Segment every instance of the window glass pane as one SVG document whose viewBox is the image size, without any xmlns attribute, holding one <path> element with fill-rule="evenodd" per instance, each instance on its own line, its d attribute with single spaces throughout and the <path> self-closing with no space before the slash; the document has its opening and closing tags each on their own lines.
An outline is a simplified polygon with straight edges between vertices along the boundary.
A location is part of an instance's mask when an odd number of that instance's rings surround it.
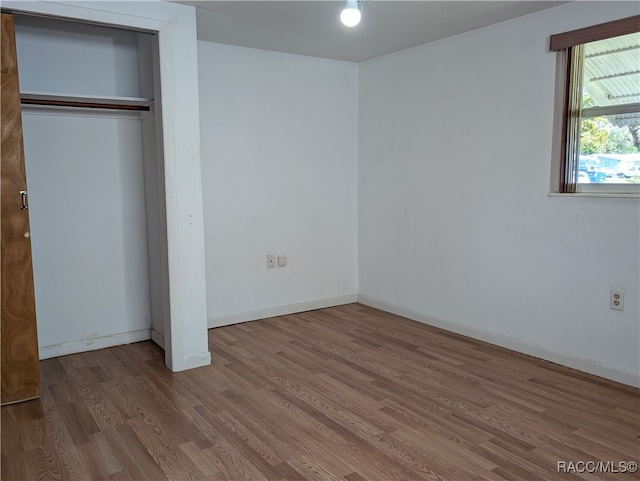
<svg viewBox="0 0 640 481">
<path fill-rule="evenodd" d="M 640 32 L 584 44 L 584 71 L 583 84 L 585 92 L 589 97 L 588 104 L 583 107 L 619 105 L 640 103 Z"/>
<path fill-rule="evenodd" d="M 636 33 L 584 44 L 583 87 L 582 92 L 578 170 L 578 183 L 599 183 L 640 184 L 640 33 Z"/>
<path fill-rule="evenodd" d="M 640 113 L 631 114 L 602 116 L 581 119 L 580 126 L 580 155 L 578 165 L 578 183 L 640 183 L 640 154 L 637 143 L 640 126 Z M 584 175 L 579 172 L 587 173 L 588 179 Z M 633 135 L 631 129 L 635 129 L 635 136 Z"/>
</svg>

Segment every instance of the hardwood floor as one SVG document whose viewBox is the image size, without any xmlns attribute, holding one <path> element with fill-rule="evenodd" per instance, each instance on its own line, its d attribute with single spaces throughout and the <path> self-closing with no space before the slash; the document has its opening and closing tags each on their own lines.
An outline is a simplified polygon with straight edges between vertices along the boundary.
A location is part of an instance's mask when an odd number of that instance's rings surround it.
<svg viewBox="0 0 640 481">
<path fill-rule="evenodd" d="M 345 481 L 440 480 L 640 480 L 638 473 L 628 473 L 620 462 L 640 461 L 640 394 L 639 390 L 446 332 L 358 304 L 343 306 L 209 330 L 213 366 L 172 374 L 163 365 L 163 352 L 150 341 L 42 361 L 42 399 L 2 407 L 1 470 L 2 480 L 341 480 Z M 598 461 L 613 463 L 608 465 L 579 464 Z"/>
</svg>

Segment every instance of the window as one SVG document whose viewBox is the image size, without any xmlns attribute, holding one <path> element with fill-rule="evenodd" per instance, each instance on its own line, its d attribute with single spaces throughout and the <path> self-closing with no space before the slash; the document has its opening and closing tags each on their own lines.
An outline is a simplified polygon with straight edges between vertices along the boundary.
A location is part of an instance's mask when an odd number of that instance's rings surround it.
<svg viewBox="0 0 640 481">
<path fill-rule="evenodd" d="M 551 41 L 551 50 L 560 52 L 566 62 L 566 68 L 564 81 L 562 149 L 559 176 L 559 192 L 585 192 L 640 193 L 640 15 L 625 19 L 552 36 Z"/>
</svg>

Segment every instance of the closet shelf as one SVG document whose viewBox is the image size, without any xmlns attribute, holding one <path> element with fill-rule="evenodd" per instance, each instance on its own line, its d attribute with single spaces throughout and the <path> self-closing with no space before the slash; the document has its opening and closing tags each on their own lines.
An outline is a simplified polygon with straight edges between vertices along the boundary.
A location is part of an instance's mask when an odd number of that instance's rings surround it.
<svg viewBox="0 0 640 481">
<path fill-rule="evenodd" d="M 66 94 L 24 91 L 20 93 L 21 103 L 24 105 L 37 105 L 59 107 L 93 108 L 98 109 L 121 110 L 144 111 L 149 111 L 154 99 L 137 97 L 99 96 Z"/>
</svg>

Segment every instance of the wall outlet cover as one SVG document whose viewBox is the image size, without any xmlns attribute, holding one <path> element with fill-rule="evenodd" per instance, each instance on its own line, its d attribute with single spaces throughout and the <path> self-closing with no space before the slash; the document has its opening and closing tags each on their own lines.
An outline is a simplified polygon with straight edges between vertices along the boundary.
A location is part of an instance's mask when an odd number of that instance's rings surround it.
<svg viewBox="0 0 640 481">
<path fill-rule="evenodd" d="M 610 308 L 612 309 L 624 311 L 624 291 L 611 289 L 610 294 Z"/>
</svg>

